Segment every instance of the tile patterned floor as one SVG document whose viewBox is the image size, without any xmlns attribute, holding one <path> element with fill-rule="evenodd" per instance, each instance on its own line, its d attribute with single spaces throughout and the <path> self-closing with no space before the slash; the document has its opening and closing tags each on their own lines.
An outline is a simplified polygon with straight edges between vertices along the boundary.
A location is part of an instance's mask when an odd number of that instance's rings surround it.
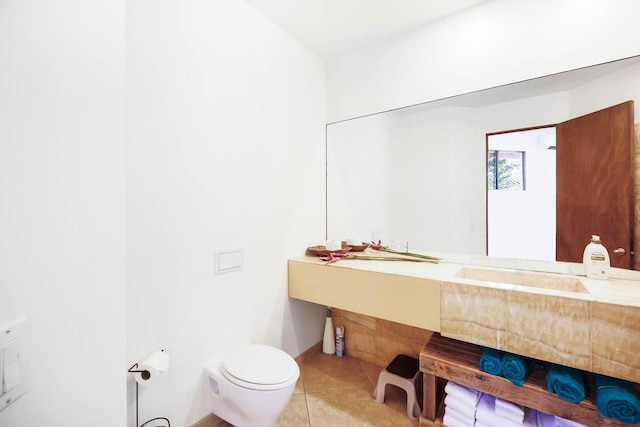
<svg viewBox="0 0 640 427">
<path fill-rule="evenodd" d="M 341 358 L 325 354 L 319 351 L 304 354 L 297 360 L 300 367 L 300 377 L 288 406 L 278 420 L 277 427 L 300 427 L 305 426 L 314 427 L 363 426 L 398 427 L 417 427 L 419 422 L 410 420 L 407 416 L 405 391 L 391 385 L 386 387 L 384 404 L 375 403 L 372 394 L 382 368 L 366 362 L 347 356 Z"/>
<path fill-rule="evenodd" d="M 366 362 L 347 356 L 340 358 L 317 351 L 305 354 L 297 359 L 301 371 L 301 375 L 289 404 L 277 422 L 277 427 L 362 427 L 366 426 L 385 427 L 419 427 L 418 421 L 412 421 L 407 417 L 405 391 L 389 384 L 386 388 L 384 404 L 376 404 L 371 396 L 382 368 Z M 230 424 L 222 422 L 220 426 L 230 426 Z M 421 403 L 421 390 L 418 390 L 419 398 Z"/>
<path fill-rule="evenodd" d="M 406 397 L 404 391 L 394 386 L 387 385 L 384 404 L 378 404 L 373 401 L 372 394 L 382 367 L 377 366 L 348 356 L 340 358 L 319 352 L 305 353 L 298 361 L 301 371 L 301 375 L 289 405 L 278 421 L 277 427 L 307 426 L 311 427 L 350 426 L 418 427 L 418 422 L 410 420 L 406 413 Z"/>
</svg>

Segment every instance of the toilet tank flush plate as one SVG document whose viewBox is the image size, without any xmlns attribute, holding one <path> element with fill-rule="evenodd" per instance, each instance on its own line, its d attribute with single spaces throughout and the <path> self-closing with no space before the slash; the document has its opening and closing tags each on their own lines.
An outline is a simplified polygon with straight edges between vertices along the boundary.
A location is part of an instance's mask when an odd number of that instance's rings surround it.
<svg viewBox="0 0 640 427">
<path fill-rule="evenodd" d="M 227 250 L 223 250 L 215 251 L 214 256 L 214 272 L 216 275 L 226 273 L 237 271 L 243 268 L 244 258 L 242 249 L 229 249 Z"/>
</svg>

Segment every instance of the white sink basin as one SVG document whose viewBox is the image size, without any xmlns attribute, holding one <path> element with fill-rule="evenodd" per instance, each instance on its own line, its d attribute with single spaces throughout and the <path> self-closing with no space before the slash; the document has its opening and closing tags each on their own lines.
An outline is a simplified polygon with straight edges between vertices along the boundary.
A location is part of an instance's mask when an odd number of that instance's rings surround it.
<svg viewBox="0 0 640 427">
<path fill-rule="evenodd" d="M 471 267 L 463 267 L 456 275 L 456 277 L 482 281 L 531 287 L 578 293 L 588 293 L 588 291 L 577 277 L 569 277 L 558 274 L 538 273 L 526 271 L 492 269 Z"/>
</svg>

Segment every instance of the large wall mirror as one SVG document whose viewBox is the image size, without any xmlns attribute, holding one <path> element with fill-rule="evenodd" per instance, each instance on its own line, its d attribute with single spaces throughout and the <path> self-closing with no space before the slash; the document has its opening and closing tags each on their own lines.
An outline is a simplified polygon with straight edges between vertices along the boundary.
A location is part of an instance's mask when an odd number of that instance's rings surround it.
<svg viewBox="0 0 640 427">
<path fill-rule="evenodd" d="M 515 129 L 524 129 L 559 123 L 625 101 L 634 100 L 637 107 L 633 121 L 638 129 L 640 97 L 640 56 L 621 60 L 382 113 L 330 124 L 327 129 L 327 239 L 337 239 L 358 236 L 369 242 L 374 234 L 387 243 L 393 240 L 408 241 L 409 250 L 435 252 L 486 255 L 489 230 L 487 224 L 487 135 Z M 554 221 L 545 210 L 555 208 L 550 203 L 542 202 L 508 217 L 514 228 L 529 232 L 539 226 L 544 217 L 545 226 Z M 525 138 L 546 157 L 550 152 L 549 135 L 544 134 Z M 520 242 L 507 253 L 509 257 L 537 259 L 536 255 L 517 252 Z M 536 232 L 528 234 L 524 241 L 536 239 Z"/>
</svg>

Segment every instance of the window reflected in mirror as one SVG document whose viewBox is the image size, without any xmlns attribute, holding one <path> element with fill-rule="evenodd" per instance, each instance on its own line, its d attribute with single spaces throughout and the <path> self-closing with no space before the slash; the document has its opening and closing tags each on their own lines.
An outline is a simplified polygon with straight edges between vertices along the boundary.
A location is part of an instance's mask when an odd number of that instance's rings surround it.
<svg viewBox="0 0 640 427">
<path fill-rule="evenodd" d="M 556 129 L 552 126 L 525 130 L 504 130 L 499 133 L 487 135 L 487 180 L 488 184 L 487 201 L 487 243 L 488 255 L 500 257 L 514 257 L 526 259 L 555 260 L 556 212 L 556 151 L 548 148 L 556 145 Z"/>
<path fill-rule="evenodd" d="M 510 151 L 488 150 L 487 178 L 489 190 L 525 190 L 525 174 L 524 170 L 525 164 L 525 155 L 524 151 Z"/>
</svg>

